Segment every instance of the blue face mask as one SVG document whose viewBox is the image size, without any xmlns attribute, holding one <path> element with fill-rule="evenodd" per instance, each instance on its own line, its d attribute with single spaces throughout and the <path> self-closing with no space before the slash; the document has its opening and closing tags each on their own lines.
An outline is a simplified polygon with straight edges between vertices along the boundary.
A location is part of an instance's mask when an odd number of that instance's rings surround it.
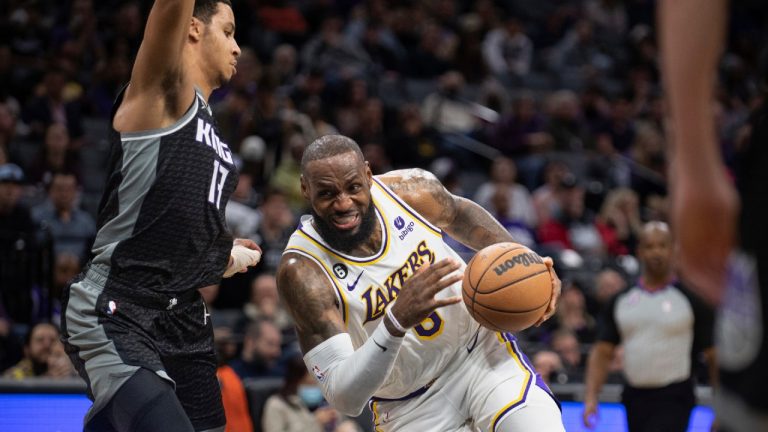
<svg viewBox="0 0 768 432">
<path fill-rule="evenodd" d="M 311 385 L 300 385 L 298 389 L 298 396 L 308 408 L 316 408 L 324 401 L 324 397 L 321 389 L 319 386 Z"/>
</svg>

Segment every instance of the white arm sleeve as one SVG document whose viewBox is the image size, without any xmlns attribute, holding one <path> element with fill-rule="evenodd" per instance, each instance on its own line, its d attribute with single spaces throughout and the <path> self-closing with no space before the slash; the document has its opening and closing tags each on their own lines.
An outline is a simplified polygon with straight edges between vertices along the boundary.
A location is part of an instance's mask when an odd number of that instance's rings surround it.
<svg viewBox="0 0 768 432">
<path fill-rule="evenodd" d="M 304 357 L 305 364 L 321 385 L 325 398 L 331 405 L 344 414 L 355 417 L 361 413 L 369 400 L 384 382 L 391 371 L 404 337 L 396 337 L 390 334 L 382 321 L 369 338 L 359 349 L 355 351 L 348 333 L 343 333 L 333 336 L 311 350 Z"/>
</svg>

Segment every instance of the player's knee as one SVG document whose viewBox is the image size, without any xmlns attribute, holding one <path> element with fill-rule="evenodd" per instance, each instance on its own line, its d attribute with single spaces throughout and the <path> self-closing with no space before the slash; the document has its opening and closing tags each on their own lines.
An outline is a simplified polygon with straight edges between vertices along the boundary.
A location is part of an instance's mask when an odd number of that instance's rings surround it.
<svg viewBox="0 0 768 432">
<path fill-rule="evenodd" d="M 120 389 L 110 403 L 113 417 L 113 422 L 117 430 L 136 431 L 182 432 L 193 431 L 193 428 L 182 407 L 170 383 L 163 379 L 153 372 L 142 368 L 137 371 Z"/>
</svg>

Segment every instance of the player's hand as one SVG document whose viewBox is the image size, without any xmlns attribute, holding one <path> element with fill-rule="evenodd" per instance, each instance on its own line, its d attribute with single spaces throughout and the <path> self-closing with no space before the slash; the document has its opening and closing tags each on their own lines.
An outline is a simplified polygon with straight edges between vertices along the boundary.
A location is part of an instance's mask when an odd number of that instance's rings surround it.
<svg viewBox="0 0 768 432">
<path fill-rule="evenodd" d="M 233 243 L 233 247 L 231 251 L 228 265 L 223 277 L 227 278 L 239 272 L 246 272 L 248 268 L 257 265 L 260 260 L 262 253 L 260 247 L 253 241 L 249 239 L 235 239 Z"/>
<path fill-rule="evenodd" d="M 712 305 L 719 304 L 725 283 L 729 256 L 736 241 L 737 229 L 737 220 L 740 206 L 739 199 L 730 179 L 726 177 L 724 168 L 712 175 L 718 179 L 696 179 L 677 173 L 672 183 L 671 217 L 679 248 L 678 263 L 683 281 Z"/>
<path fill-rule="evenodd" d="M 549 271 L 552 283 L 552 293 L 550 301 L 545 312 L 542 316 L 534 325 L 539 326 L 545 321 L 554 315 L 561 292 L 561 282 L 553 267 L 553 260 L 549 257 L 545 257 L 543 260 Z"/>
<path fill-rule="evenodd" d="M 435 296 L 442 290 L 463 279 L 462 272 L 457 271 L 460 267 L 460 263 L 453 259 L 444 259 L 433 264 L 425 263 L 405 282 L 398 295 L 397 300 L 392 306 L 392 314 L 403 327 L 407 329 L 419 324 L 431 313 L 438 308 L 462 302 L 462 297 L 451 297 L 437 300 Z"/>
<path fill-rule="evenodd" d="M 597 422 L 598 415 L 597 402 L 594 400 L 590 400 L 588 399 L 584 401 L 584 410 L 582 416 L 583 423 L 586 428 L 592 429 L 596 426 Z"/>
</svg>

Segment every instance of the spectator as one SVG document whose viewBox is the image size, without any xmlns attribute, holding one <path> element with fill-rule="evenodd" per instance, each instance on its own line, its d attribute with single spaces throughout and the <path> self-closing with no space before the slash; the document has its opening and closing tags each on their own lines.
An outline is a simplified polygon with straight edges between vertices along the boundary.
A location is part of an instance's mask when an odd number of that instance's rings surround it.
<svg viewBox="0 0 768 432">
<path fill-rule="evenodd" d="M 281 190 L 272 189 L 265 192 L 262 204 L 257 208 L 261 215 L 261 220 L 257 231 L 258 243 L 262 250 L 261 269 L 270 273 L 275 271 L 282 255 L 282 252 L 296 222 L 296 218 L 291 210 L 287 196 Z"/>
<path fill-rule="evenodd" d="M 283 366 L 280 362 L 282 351 L 281 345 L 282 337 L 279 329 L 270 319 L 263 318 L 249 323 L 245 331 L 242 350 L 240 356 L 229 363 L 232 368 L 241 379 L 265 377 L 277 377 L 282 376 Z"/>
<path fill-rule="evenodd" d="M 253 189 L 253 176 L 249 173 L 245 172 L 241 172 L 238 178 L 238 183 L 228 202 L 226 210 L 226 216 L 227 224 L 233 235 L 239 238 L 254 238 L 259 224 L 261 216 L 256 209 L 251 206 L 256 195 Z"/>
<path fill-rule="evenodd" d="M 473 113 L 473 107 L 468 101 L 462 98 L 462 92 L 465 86 L 464 78 L 458 71 L 449 71 L 439 77 L 438 91 L 427 95 L 421 106 L 421 114 L 426 124 L 442 133 L 454 133 L 467 134 L 473 131 L 477 126 L 477 120 Z"/>
<path fill-rule="evenodd" d="M 47 358 L 45 377 L 53 379 L 67 379 L 76 378 L 77 374 L 75 369 L 65 350 L 64 344 L 57 338 L 51 345 L 50 352 Z"/>
<path fill-rule="evenodd" d="M 666 224 L 659 222 L 650 222 L 643 226 L 638 247 L 638 257 L 642 265 L 641 275 L 635 286 L 615 296 L 603 309 L 599 326 L 597 341 L 591 348 L 587 371 L 583 422 L 590 427 L 597 410 L 598 395 L 604 383 L 617 346 L 622 343 L 624 350 L 624 375 L 626 382 L 622 396 L 630 432 L 656 430 L 685 431 L 695 402 L 694 392 L 695 360 L 698 353 L 703 353 L 710 369 L 711 382 L 716 383 L 716 369 L 713 345 L 713 312 L 707 306 L 676 283 L 673 265 L 673 247 L 671 234 Z"/>
<path fill-rule="evenodd" d="M 611 298 L 627 288 L 627 283 L 624 277 L 617 271 L 610 268 L 603 269 L 595 276 L 594 289 L 589 297 L 594 301 L 594 305 L 588 305 L 592 316 L 598 316 L 600 311 L 604 308 Z"/>
<path fill-rule="evenodd" d="M 529 73 L 533 59 L 533 44 L 524 31 L 522 23 L 517 17 L 509 16 L 501 25 L 487 33 L 483 42 L 483 57 L 490 70 L 499 77 L 511 77 L 513 83 L 518 78 L 525 76 Z"/>
<path fill-rule="evenodd" d="M 292 319 L 280 302 L 275 275 L 271 273 L 265 272 L 256 277 L 251 284 L 250 299 L 243 307 L 244 316 L 250 321 L 257 321 L 261 319 L 267 319 L 274 322 L 277 327 L 283 332 L 292 332 Z"/>
<path fill-rule="evenodd" d="M 53 173 L 66 171 L 74 174 L 79 181 L 81 177 L 80 168 L 79 152 L 73 149 L 71 145 L 71 140 L 65 125 L 58 123 L 53 123 L 46 128 L 42 150 L 39 156 L 30 169 L 29 177 L 31 182 L 40 186 L 49 185 L 52 179 Z"/>
<path fill-rule="evenodd" d="M 0 166 L 0 300 L 7 308 L 7 312 L 15 322 L 29 322 L 31 310 L 30 288 L 35 281 L 33 276 L 39 269 L 32 267 L 37 259 L 35 254 L 38 252 L 35 235 L 35 226 L 28 209 L 20 201 L 23 189 L 24 174 L 21 168 L 14 164 L 9 163 Z"/>
<path fill-rule="evenodd" d="M 59 332 L 57 328 L 51 324 L 45 323 L 41 323 L 32 327 L 26 334 L 23 351 L 24 355 L 23 359 L 14 366 L 4 371 L 2 376 L 18 380 L 35 377 L 45 376 L 49 370 L 49 359 L 52 355 L 56 344 L 62 345 L 59 339 Z M 63 369 L 59 358 L 61 353 L 57 353 L 55 359 L 51 359 L 51 365 L 55 365 L 55 368 L 50 371 L 55 375 L 61 375 Z M 69 364 L 70 370 L 74 369 L 64 353 L 64 358 Z"/>
<path fill-rule="evenodd" d="M 532 197 L 537 219 L 539 224 L 543 224 L 562 212 L 561 202 L 560 198 L 564 190 L 569 183 L 566 178 L 572 176 L 570 169 L 564 161 L 554 159 L 547 162 L 544 166 L 542 172 L 543 183 L 538 186 L 533 192 Z"/>
<path fill-rule="evenodd" d="M 557 353 L 562 360 L 568 382 L 582 382 L 584 375 L 584 367 L 583 358 L 579 341 L 576 335 L 573 331 L 563 328 L 555 332 L 552 337 L 551 344 L 553 351 Z"/>
<path fill-rule="evenodd" d="M 569 284 L 565 284 L 555 317 L 558 324 L 561 329 L 566 329 L 574 333 L 581 344 L 589 344 L 594 341 L 596 330 L 596 323 L 594 319 L 588 312 L 586 308 L 586 302 L 584 292 L 572 282 Z"/>
<path fill-rule="evenodd" d="M 48 231 L 52 237 L 55 254 L 69 253 L 74 255 L 84 262 L 96 232 L 96 225 L 91 215 L 77 207 L 78 193 L 78 185 L 76 176 L 70 173 L 60 172 L 54 173 L 48 186 L 48 196 L 47 201 L 31 209 L 33 220 L 43 229 Z"/>
<path fill-rule="evenodd" d="M 490 180 L 480 185 L 473 200 L 483 207 L 492 212 L 491 200 L 497 190 L 503 191 L 507 196 L 509 204 L 505 217 L 510 220 L 522 222 L 529 229 L 534 228 L 537 224 L 535 212 L 529 191 L 521 184 L 517 183 L 517 169 L 513 160 L 506 157 L 499 157 L 494 160 L 490 170 Z"/>
<path fill-rule="evenodd" d="M 603 257 L 604 246 L 598 230 L 594 222 L 594 217 L 591 211 L 586 208 L 585 197 L 585 188 L 575 177 L 570 176 L 565 178 L 562 184 L 563 188 L 560 205 L 562 210 L 558 216 L 539 226 L 537 233 L 540 244 L 557 249 L 573 249 L 583 255 L 590 257 Z"/>
<path fill-rule="evenodd" d="M 610 190 L 602 205 L 600 212 L 596 219 L 595 225 L 599 231 L 608 253 L 613 256 L 625 255 L 634 253 L 638 235 L 642 225 L 637 195 L 631 189 L 623 188 Z"/>
<path fill-rule="evenodd" d="M 556 352 L 548 350 L 542 350 L 533 355 L 533 366 L 537 373 L 549 387 L 553 381 L 557 383 L 562 383 L 567 382 L 567 377 L 561 377 L 565 374 L 562 361 Z"/>
<path fill-rule="evenodd" d="M 491 142 L 493 146 L 501 151 L 506 157 L 522 157 L 548 150 L 552 144 L 551 137 L 544 133 L 545 123 L 533 95 L 529 93 L 523 93 L 513 100 L 511 112 L 502 116 L 491 134 Z"/>
<path fill-rule="evenodd" d="M 339 432 L 343 430 L 348 431 L 351 425 L 342 426 L 343 423 L 351 423 L 350 419 L 346 420 L 334 409 L 324 404 L 324 400 L 321 389 L 309 374 L 301 356 L 296 354 L 287 360 L 283 386 L 278 393 L 269 397 L 265 404 L 262 419 L 262 427 L 264 432 Z M 358 431 L 356 424 L 352 431 Z"/>
<path fill-rule="evenodd" d="M 33 137 L 43 137 L 51 124 L 57 123 L 63 125 L 68 133 L 73 148 L 81 148 L 84 132 L 82 122 L 82 110 L 81 103 L 76 99 L 68 99 L 69 95 L 65 92 L 69 79 L 65 70 L 57 66 L 49 66 L 46 70 L 40 85 L 40 95 L 30 100 L 22 114 L 25 122 L 30 126 Z"/>
<path fill-rule="evenodd" d="M 501 188 L 496 188 L 490 200 L 490 206 L 489 211 L 512 236 L 519 243 L 532 248 L 536 248 L 536 241 L 534 231 L 523 221 L 519 219 L 510 219 L 508 215 L 511 213 L 511 205 L 509 193 Z"/>
<path fill-rule="evenodd" d="M 293 214 L 301 214 L 306 206 L 301 190 L 299 178 L 300 178 L 300 161 L 307 143 L 305 137 L 301 134 L 297 132 L 289 135 L 286 141 L 287 152 L 284 153 L 280 162 L 271 177 L 270 182 L 270 187 L 281 190 L 284 193 Z"/>
</svg>

